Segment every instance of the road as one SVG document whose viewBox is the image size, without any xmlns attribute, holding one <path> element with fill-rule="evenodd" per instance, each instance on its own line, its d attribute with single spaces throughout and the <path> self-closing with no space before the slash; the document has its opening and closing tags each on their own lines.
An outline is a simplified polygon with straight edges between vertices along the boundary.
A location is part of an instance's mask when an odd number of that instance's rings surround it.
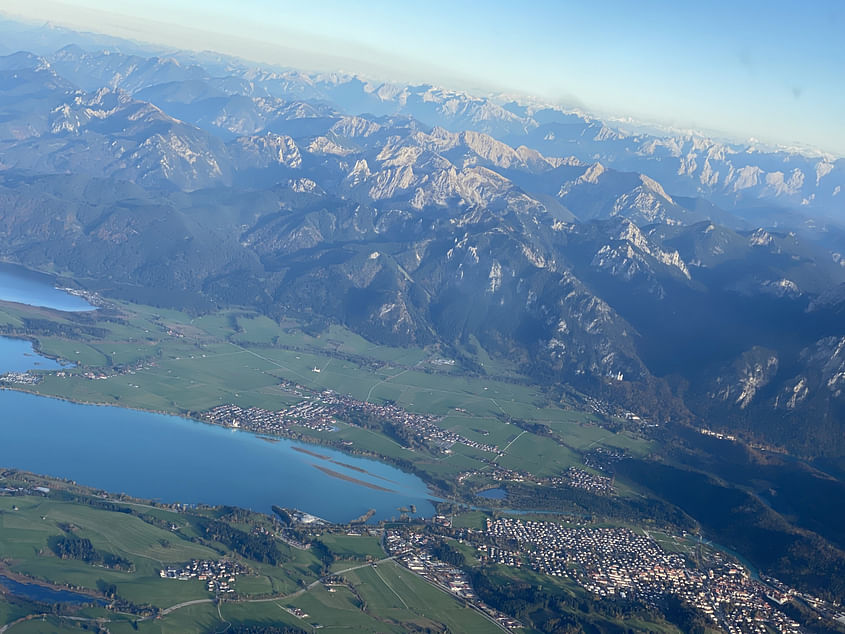
<svg viewBox="0 0 845 634">
<path fill-rule="evenodd" d="M 410 368 L 401 371 L 396 374 L 379 381 L 371 386 L 365 399 L 363 400 L 368 403 L 376 387 L 400 376 L 410 370 Z"/>
<path fill-rule="evenodd" d="M 394 588 L 390 585 L 377 568 L 374 568 L 376 575 L 382 582 L 400 601 L 407 610 L 409 607 L 405 601 Z"/>
<path fill-rule="evenodd" d="M 163 609 L 159 614 L 160 618 L 161 617 L 165 616 L 179 609 L 193 605 L 208 603 L 213 603 L 215 599 L 198 599 L 177 604 L 168 608 Z"/>
<path fill-rule="evenodd" d="M 502 451 L 507 451 L 507 449 L 523 435 L 528 432 L 524 431 L 523 431 L 518 435 L 505 446 Z"/>
<path fill-rule="evenodd" d="M 511 445 L 516 442 L 519 438 L 528 431 L 523 431 L 519 434 L 505 446 L 502 450 L 502 454 L 496 456 L 493 460 L 493 462 L 496 462 L 500 456 L 507 452 Z"/>
</svg>

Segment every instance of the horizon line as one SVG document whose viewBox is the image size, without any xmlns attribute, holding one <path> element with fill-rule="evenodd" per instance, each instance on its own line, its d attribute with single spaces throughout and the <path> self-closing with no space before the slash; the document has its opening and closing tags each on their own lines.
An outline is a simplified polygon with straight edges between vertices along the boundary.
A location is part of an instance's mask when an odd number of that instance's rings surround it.
<svg viewBox="0 0 845 634">
<path fill-rule="evenodd" d="M 642 133 L 664 138 L 680 135 L 717 143 L 743 146 L 747 149 L 761 149 L 765 152 L 795 154 L 808 158 L 838 161 L 845 158 L 845 151 L 840 152 L 797 141 L 790 142 L 758 139 L 752 136 L 747 137 L 710 127 L 674 125 L 663 121 L 559 102 L 522 90 L 485 88 L 453 87 L 447 82 L 389 78 L 364 70 L 349 70 L 342 68 L 328 70 L 265 60 L 205 47 L 186 48 L 147 39 L 137 39 L 95 30 L 83 30 L 72 24 L 51 19 L 45 20 L 35 19 L 0 8 L 0 20 L 43 29 L 61 29 L 70 35 L 111 38 L 144 49 L 153 55 L 172 53 L 183 53 L 220 55 L 250 66 L 267 70 L 293 71 L 312 76 L 335 74 L 362 80 L 368 83 L 392 84 L 408 87 L 421 86 L 458 93 L 475 98 L 487 99 L 500 106 L 507 99 L 522 105 L 551 108 L 566 114 L 574 114 L 585 119 L 599 121 L 622 132 L 633 134 Z M 193 29 L 208 35 L 216 35 L 213 31 Z M 52 52 L 70 45 L 82 46 L 77 42 L 70 42 Z M 308 50 L 295 48 L 301 54 L 310 55 Z M 644 129 L 640 132 L 624 128 L 625 126 Z M 280 52 L 287 47 L 276 47 Z M 17 52 L 32 52 L 21 49 Z M 357 61 L 350 57 L 349 62 Z"/>
</svg>

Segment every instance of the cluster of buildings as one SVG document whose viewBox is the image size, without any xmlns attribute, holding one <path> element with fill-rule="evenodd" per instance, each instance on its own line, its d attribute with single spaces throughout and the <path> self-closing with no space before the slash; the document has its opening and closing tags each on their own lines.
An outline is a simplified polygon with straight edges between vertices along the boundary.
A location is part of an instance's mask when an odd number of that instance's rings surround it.
<svg viewBox="0 0 845 634">
<path fill-rule="evenodd" d="M 818 615 L 845 625 L 845 608 L 838 601 L 832 603 L 821 598 L 792 588 L 774 577 L 761 574 L 760 578 L 769 587 L 768 598 L 777 603 L 782 604 L 794 597 L 802 601 L 813 608 Z"/>
<path fill-rule="evenodd" d="M 487 485 L 487 480 L 490 479 L 496 482 L 510 483 L 535 482 L 539 480 L 529 473 L 500 466 L 493 462 L 489 462 L 483 469 L 477 469 L 461 472 L 456 476 L 456 480 L 457 484 L 462 485 L 469 479 L 479 477 L 483 478 L 485 486 Z"/>
<path fill-rule="evenodd" d="M 625 451 L 621 449 L 599 446 L 586 453 L 583 458 L 585 466 L 589 468 L 608 473 L 613 473 L 615 464 L 625 457 Z"/>
<path fill-rule="evenodd" d="M 106 305 L 102 298 L 95 292 L 86 290 L 66 287 L 61 287 L 58 289 L 65 292 L 65 293 L 79 297 L 83 299 L 93 306 L 102 307 Z"/>
<path fill-rule="evenodd" d="M 41 486 L 30 487 L 16 487 L 0 486 L 0 496 L 20 496 L 40 494 L 45 496 L 50 493 L 50 488 Z"/>
<path fill-rule="evenodd" d="M 201 418 L 211 423 L 234 428 L 241 428 L 260 433 L 275 434 L 287 434 L 292 426 L 304 427 L 313 431 L 328 432 L 335 430 L 336 418 L 344 418 L 355 413 L 377 417 L 408 428 L 416 437 L 426 443 L 446 449 L 455 444 L 462 444 L 485 452 L 501 455 L 501 451 L 495 446 L 472 440 L 438 426 L 438 418 L 430 415 L 413 413 L 391 404 L 377 404 L 358 400 L 349 396 L 326 390 L 281 411 L 271 411 L 256 407 L 245 409 L 233 404 L 220 405 L 204 413 Z M 293 389 L 305 390 L 300 386 L 293 386 Z"/>
<path fill-rule="evenodd" d="M 231 585 L 235 581 L 237 575 L 248 573 L 247 569 L 239 563 L 227 560 L 214 561 L 208 560 L 193 560 L 181 568 L 169 567 L 160 571 L 160 578 L 183 580 L 197 579 L 205 582 L 209 591 L 218 594 L 235 593 Z"/>
<path fill-rule="evenodd" d="M 480 552 L 482 561 L 492 561 L 498 564 L 513 567 L 521 567 L 522 563 L 522 554 L 518 551 L 503 547 L 482 543 L 477 545 L 478 551 Z"/>
<path fill-rule="evenodd" d="M 91 380 L 104 380 L 109 378 L 110 376 L 114 376 L 114 374 L 109 374 L 105 372 L 101 371 L 86 371 L 81 374 L 84 378 Z"/>
<path fill-rule="evenodd" d="M 420 439 L 429 444 L 447 449 L 455 444 L 462 444 L 484 452 L 500 455 L 500 450 L 495 446 L 475 441 L 450 431 L 442 429 L 438 424 L 439 418 L 430 415 L 409 412 L 393 404 L 377 404 L 358 400 L 346 395 L 342 395 L 329 391 L 321 392 L 321 397 L 325 402 L 338 406 L 340 408 L 339 416 L 345 411 L 353 411 L 385 419 L 408 428 Z"/>
<path fill-rule="evenodd" d="M 42 379 L 42 375 L 26 372 L 8 372 L 0 375 L 0 383 L 7 383 L 23 385 L 33 385 L 39 383 Z"/>
<path fill-rule="evenodd" d="M 529 482 L 534 481 L 534 477 L 529 473 L 495 465 L 492 470 L 487 472 L 490 478 L 498 482 Z"/>
<path fill-rule="evenodd" d="M 126 365 L 122 364 L 104 369 L 91 370 L 91 369 L 78 373 L 65 370 L 60 370 L 55 372 L 55 376 L 60 378 L 77 377 L 81 377 L 90 380 L 105 380 L 116 376 L 131 375 L 135 375 L 137 372 L 153 368 L 158 365 L 157 361 L 149 359 L 144 359 L 131 364 Z M 130 387 L 139 388 L 139 385 L 135 385 L 129 384 Z"/>
<path fill-rule="evenodd" d="M 604 401 L 585 394 L 584 399 L 587 405 L 596 413 L 604 417 L 611 417 L 618 414 L 617 409 Z"/>
<path fill-rule="evenodd" d="M 599 495 L 610 495 L 614 492 L 613 483 L 614 478 L 590 472 L 576 467 L 571 467 L 560 476 L 541 478 L 527 472 L 506 468 L 491 463 L 492 469 L 461 472 L 456 478 L 457 484 L 462 484 L 472 477 L 483 476 L 485 480 L 489 478 L 496 482 L 511 483 L 531 483 L 556 487 L 563 486 L 580 489 Z M 595 469 L 597 463 L 592 463 Z"/>
<path fill-rule="evenodd" d="M 284 434 L 294 425 L 321 432 L 327 432 L 335 429 L 335 422 L 332 415 L 332 409 L 324 404 L 306 400 L 280 411 L 272 411 L 257 407 L 243 408 L 233 404 L 220 405 L 204 413 L 202 418 L 214 424 L 235 428 L 240 428 L 259 433 L 274 434 Z"/>
<path fill-rule="evenodd" d="M 553 477 L 548 479 L 549 484 L 557 486 L 567 486 L 588 491 L 595 494 L 602 495 L 608 495 L 613 493 L 613 479 L 609 477 L 595 474 L 576 467 L 570 467 L 563 477 Z"/>
<path fill-rule="evenodd" d="M 388 530 L 385 534 L 385 544 L 388 554 L 395 557 L 398 562 L 425 579 L 468 603 L 502 626 L 508 629 L 521 628 L 522 623 L 492 608 L 481 601 L 474 592 L 467 576 L 461 569 L 435 558 L 430 551 L 435 542 L 433 537 L 410 531 Z"/>
<path fill-rule="evenodd" d="M 585 403 L 606 422 L 597 424 L 604 426 L 608 424 L 613 425 L 612 419 L 623 419 L 626 428 L 643 431 L 647 428 L 659 427 L 657 424 L 633 412 L 613 405 L 607 402 L 591 396 L 584 396 Z M 620 373 L 611 377 L 619 381 L 623 380 L 624 376 Z"/>
<path fill-rule="evenodd" d="M 682 555 L 665 551 L 651 538 L 626 528 L 596 528 L 504 518 L 487 521 L 486 536 L 487 542 L 480 547 L 482 555 L 497 563 L 512 566 L 524 564 L 541 573 L 572 579 L 587 590 L 601 597 L 616 596 L 638 600 L 651 607 L 658 608 L 662 600 L 674 594 L 730 633 L 750 632 L 763 634 L 768 632 L 793 633 L 800 631 L 800 625 L 772 606 L 767 597 L 774 589 L 750 578 L 744 569 L 727 562 L 704 571 L 690 566 Z"/>
<path fill-rule="evenodd" d="M 704 428 L 700 428 L 699 431 L 701 434 L 723 440 L 727 440 L 736 442 L 737 440 L 736 436 L 730 434 L 726 434 L 719 432 L 715 432 Z"/>
<path fill-rule="evenodd" d="M 297 618 L 302 619 L 308 618 L 310 615 L 301 609 L 296 607 L 284 607 L 285 611 L 286 611 Z"/>
<path fill-rule="evenodd" d="M 456 484 L 463 485 L 468 479 L 479 477 L 483 478 L 484 482 L 484 486 L 487 486 L 487 478 L 497 482 L 532 482 L 536 480 L 532 475 L 528 473 L 502 467 L 490 461 L 485 469 L 477 469 L 461 472 L 456 476 Z"/>
</svg>

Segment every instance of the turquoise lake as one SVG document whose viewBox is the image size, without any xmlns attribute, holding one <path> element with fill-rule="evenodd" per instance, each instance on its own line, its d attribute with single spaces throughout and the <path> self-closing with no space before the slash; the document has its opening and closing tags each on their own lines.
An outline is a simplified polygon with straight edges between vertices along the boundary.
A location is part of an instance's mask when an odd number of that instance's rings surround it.
<svg viewBox="0 0 845 634">
<path fill-rule="evenodd" d="M 360 458 L 318 446 L 279 439 L 269 440 L 247 432 L 226 429 L 178 417 L 104 406 L 83 405 L 4 389 L 0 394 L 0 408 L 4 412 L 0 429 L 0 464 L 4 466 L 70 479 L 85 485 L 166 502 L 221 504 L 245 507 L 269 513 L 272 505 L 297 508 L 331 521 L 349 521 L 375 508 L 374 521 L 399 516 L 398 507 L 416 506 L 418 514 L 429 516 L 434 512 L 429 491 L 421 479 L 378 461 Z M 320 467 L 360 482 L 347 481 L 323 472 Z"/>
<path fill-rule="evenodd" d="M 51 284 L 47 276 L 31 272 L 8 265 L 0 265 L 0 299 L 8 301 L 72 312 L 95 310 L 93 306 L 84 299 L 56 288 Z"/>
<path fill-rule="evenodd" d="M 417 515 L 433 515 L 432 494 L 420 478 L 378 461 L 361 458 L 323 447 L 218 427 L 179 417 L 104 406 L 85 405 L 9 390 L 0 390 L 0 465 L 68 479 L 107 491 L 168 502 L 240 506 L 270 513 L 272 505 L 296 508 L 330 521 L 345 522 L 365 514 L 370 509 L 377 510 L 370 522 L 400 516 L 400 508 L 416 507 Z M 60 365 L 33 352 L 30 342 L 0 337 L 0 373 L 33 369 L 55 369 Z M 47 291 L 41 287 L 32 293 L 18 292 L 14 301 L 46 296 Z M 0 283 L 0 299 L 11 300 L 4 287 Z"/>
<path fill-rule="evenodd" d="M 0 336 L 0 373 L 9 372 L 25 372 L 30 369 L 43 370 L 51 370 L 63 367 L 60 363 L 42 356 L 34 351 L 30 341 Z"/>
</svg>

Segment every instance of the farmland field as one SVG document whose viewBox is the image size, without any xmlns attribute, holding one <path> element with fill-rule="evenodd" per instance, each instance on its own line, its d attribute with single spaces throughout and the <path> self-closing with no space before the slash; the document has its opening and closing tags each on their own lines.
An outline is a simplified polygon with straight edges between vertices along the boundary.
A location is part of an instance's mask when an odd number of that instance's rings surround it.
<svg viewBox="0 0 845 634">
<path fill-rule="evenodd" d="M 20 389 L 77 401 L 188 415 L 224 404 L 280 410 L 300 402 L 303 395 L 282 387 L 282 382 L 293 382 L 312 395 L 327 389 L 372 403 L 392 402 L 409 411 L 438 416 L 438 425 L 475 442 L 492 445 L 506 453 L 495 461 L 500 466 L 548 477 L 582 462 L 581 453 L 598 446 L 624 449 L 637 456 L 649 452 L 649 442 L 625 432 L 613 433 L 599 426 L 595 414 L 552 403 L 538 388 L 531 387 L 511 372 L 507 381 L 482 374 L 469 374 L 445 362 L 439 349 L 397 348 L 372 343 L 335 324 L 317 335 L 308 333 L 293 319 L 277 322 L 257 314 L 232 309 L 196 318 L 177 312 L 118 302 L 107 314 L 78 318 L 46 309 L 33 309 L 17 305 L 1 306 L 10 323 L 31 317 L 55 324 L 56 333 L 36 335 L 41 352 L 78 364 L 73 368 L 45 374 L 40 384 Z M 301 431 L 320 442 L 339 443 L 393 460 L 412 460 L 421 474 L 448 478 L 467 471 L 482 471 L 490 465 L 491 454 L 457 443 L 446 456 L 410 450 L 378 431 L 340 424 L 334 433 Z M 557 440 L 526 431 L 512 423 L 516 420 L 547 427 Z M 505 368 L 475 345 L 484 366 L 498 372 Z"/>
</svg>

